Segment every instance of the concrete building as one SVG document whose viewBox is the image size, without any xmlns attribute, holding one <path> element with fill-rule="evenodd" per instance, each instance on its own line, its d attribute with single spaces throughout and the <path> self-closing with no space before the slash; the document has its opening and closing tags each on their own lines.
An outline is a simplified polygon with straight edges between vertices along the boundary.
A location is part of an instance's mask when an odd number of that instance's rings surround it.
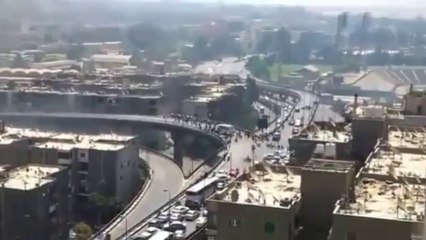
<svg viewBox="0 0 426 240">
<path fill-rule="evenodd" d="M 417 184 L 425 181 L 426 177 L 425 166 L 426 168 L 426 159 L 424 156 L 425 153 L 421 141 L 426 136 L 426 132 L 422 131 L 423 128 L 417 127 L 405 127 L 389 126 L 388 135 L 388 140 L 379 139 L 373 152 L 369 155 L 361 172 L 362 176 L 367 178 L 371 178 L 383 181 L 391 180 L 401 182 L 401 183 L 405 181 L 410 183 Z"/>
<path fill-rule="evenodd" d="M 354 240 L 371 240 L 382 239 L 391 240 L 412 239 L 416 236 L 422 235 L 423 231 L 423 227 L 425 203 L 425 199 L 424 195 L 425 189 L 424 185 L 410 184 L 406 185 L 389 181 L 384 181 L 368 178 L 358 179 L 358 184 L 355 189 L 355 199 L 352 201 L 345 199 L 340 200 L 336 205 L 333 215 L 333 225 L 330 237 L 331 240 L 339 240 L 343 239 Z"/>
<path fill-rule="evenodd" d="M 409 92 L 403 97 L 404 103 L 404 114 L 411 115 L 426 115 L 426 93 L 424 88 L 418 88 L 420 87 L 415 88 L 411 83 Z"/>
<path fill-rule="evenodd" d="M 295 239 L 298 227 L 297 216 L 300 205 L 300 176 L 289 173 L 281 173 L 264 170 L 262 171 L 256 171 L 250 174 L 244 174 L 231 183 L 224 191 L 218 192 L 208 199 L 206 205 L 209 213 L 206 233 L 211 239 L 225 240 L 234 239 L 257 240 L 261 239 L 280 240 L 286 240 Z"/>
<path fill-rule="evenodd" d="M 346 123 L 338 123 L 324 122 L 315 122 L 306 128 L 299 134 L 289 138 L 289 146 L 290 150 L 294 151 L 294 159 L 292 160 L 292 164 L 302 166 L 313 157 L 318 158 L 332 159 L 347 160 L 351 160 L 352 144 L 352 137 Z"/>
<path fill-rule="evenodd" d="M 319 159 L 312 159 L 302 168 L 301 175 L 301 190 L 302 197 L 300 213 L 300 224 L 304 227 L 300 235 L 300 239 L 325 239 L 332 224 L 333 212 L 336 201 L 343 196 L 351 196 L 353 189 L 353 182 L 355 175 L 354 162 Z"/>
<path fill-rule="evenodd" d="M 3 169 L 0 182 L 1 186 L 0 192 L 1 200 L 1 214 L 0 233 L 1 239 L 12 239 L 57 240 L 66 238 L 70 226 L 71 200 L 69 178 L 68 170 L 64 167 L 52 165 L 43 165 L 32 164 L 9 170 Z"/>
<path fill-rule="evenodd" d="M 126 203 L 132 198 L 137 188 L 139 176 L 139 152 L 136 137 L 132 136 L 103 135 L 97 136 L 70 134 L 60 134 L 50 138 L 48 141 L 37 143 L 31 147 L 29 161 L 33 163 L 50 164 L 57 164 L 69 167 L 71 171 L 72 182 L 74 187 L 74 195 L 82 202 L 87 201 L 87 197 L 92 193 L 101 192 L 106 195 L 114 198 L 121 202 Z"/>
</svg>

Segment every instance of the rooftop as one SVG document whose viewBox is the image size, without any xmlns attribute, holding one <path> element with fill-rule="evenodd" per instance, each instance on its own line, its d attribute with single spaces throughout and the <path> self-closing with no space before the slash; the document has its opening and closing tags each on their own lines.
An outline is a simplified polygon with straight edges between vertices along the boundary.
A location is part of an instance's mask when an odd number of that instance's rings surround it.
<svg viewBox="0 0 426 240">
<path fill-rule="evenodd" d="M 57 173 L 63 168 L 58 166 L 38 165 L 31 165 L 33 164 L 17 168 L 16 168 L 8 172 L 8 177 L 3 183 L 5 188 L 8 188 L 20 190 L 31 190 L 53 181 L 50 175 Z"/>
<path fill-rule="evenodd" d="M 309 169 L 316 170 L 331 171 L 336 172 L 336 171 L 341 172 L 346 172 L 350 170 L 354 167 L 354 163 L 350 161 L 341 161 L 322 159 L 310 159 L 304 166 L 305 170 Z"/>
<path fill-rule="evenodd" d="M 125 147 L 125 145 L 120 143 L 97 142 L 87 139 L 79 140 L 77 141 L 65 140 L 53 139 L 55 140 L 50 140 L 45 142 L 36 144 L 35 147 L 40 148 L 52 149 L 56 149 L 66 151 L 70 151 L 75 148 L 82 149 L 91 149 L 103 151 L 116 151 L 121 149 Z"/>
<path fill-rule="evenodd" d="M 335 213 L 349 215 L 374 218 L 391 219 L 405 221 L 422 221 L 424 217 L 425 201 L 425 195 L 424 197 L 425 187 L 422 185 L 404 185 L 399 183 L 385 182 L 367 178 L 364 178 L 359 185 L 355 187 L 356 203 L 342 203 Z"/>
<path fill-rule="evenodd" d="M 394 147 L 398 148 L 419 149 L 419 150 L 423 148 L 426 136 L 426 132 L 425 128 L 421 127 L 399 126 L 389 126 L 388 138 L 388 142 Z"/>
<path fill-rule="evenodd" d="M 380 148 L 376 149 L 371 158 L 367 161 L 363 173 L 370 174 L 388 176 L 391 178 L 402 176 L 413 178 L 425 179 L 426 177 L 425 169 L 426 163 L 426 155 L 422 154 L 408 153 L 396 153 L 390 150 Z"/>
<path fill-rule="evenodd" d="M 315 141 L 329 142 L 342 143 L 347 142 L 351 140 L 351 136 L 350 132 L 346 128 L 346 124 L 342 123 L 322 122 L 315 122 L 307 127 L 302 133 L 298 135 L 299 138 L 303 138 Z"/>
<path fill-rule="evenodd" d="M 225 196 L 218 200 L 233 202 L 242 204 L 261 205 L 270 207 L 285 208 L 289 207 L 296 201 L 300 199 L 300 189 L 301 179 L 300 175 L 295 175 L 289 172 L 289 174 L 279 173 L 270 171 L 262 172 L 257 171 L 250 174 L 250 180 L 245 180 L 237 183 L 228 190 Z M 236 201 L 232 201 L 231 197 L 234 191 L 238 192 L 238 197 Z"/>
</svg>

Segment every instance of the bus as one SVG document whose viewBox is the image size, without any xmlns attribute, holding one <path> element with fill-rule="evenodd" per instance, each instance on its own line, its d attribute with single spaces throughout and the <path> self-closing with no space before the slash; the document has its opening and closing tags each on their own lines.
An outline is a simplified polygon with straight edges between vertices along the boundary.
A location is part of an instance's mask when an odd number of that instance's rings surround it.
<svg viewBox="0 0 426 240">
<path fill-rule="evenodd" d="M 170 232 L 166 231 L 159 231 L 157 232 L 153 235 L 153 236 L 148 239 L 151 240 L 170 240 L 172 239 L 172 235 L 174 235 Z"/>
<path fill-rule="evenodd" d="M 302 120 L 303 119 L 299 118 L 295 120 L 294 126 L 297 127 L 302 127 L 303 125 Z"/>
<path fill-rule="evenodd" d="M 197 209 L 201 207 L 204 202 L 204 200 L 214 193 L 216 188 L 216 183 L 218 182 L 218 178 L 216 177 L 210 177 L 212 178 L 207 178 L 202 180 L 186 190 L 185 194 L 186 196 L 185 201 L 185 205 L 190 208 L 193 209 Z"/>
</svg>

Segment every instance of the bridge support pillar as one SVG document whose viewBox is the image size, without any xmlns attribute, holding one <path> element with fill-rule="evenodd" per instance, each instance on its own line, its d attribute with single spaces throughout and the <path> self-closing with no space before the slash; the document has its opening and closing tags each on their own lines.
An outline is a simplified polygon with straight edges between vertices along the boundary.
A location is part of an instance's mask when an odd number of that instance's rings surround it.
<svg viewBox="0 0 426 240">
<path fill-rule="evenodd" d="M 183 167 L 184 146 L 184 138 L 185 134 L 181 132 L 176 131 L 171 133 L 171 137 L 174 143 L 174 155 L 173 157 L 179 166 Z"/>
</svg>

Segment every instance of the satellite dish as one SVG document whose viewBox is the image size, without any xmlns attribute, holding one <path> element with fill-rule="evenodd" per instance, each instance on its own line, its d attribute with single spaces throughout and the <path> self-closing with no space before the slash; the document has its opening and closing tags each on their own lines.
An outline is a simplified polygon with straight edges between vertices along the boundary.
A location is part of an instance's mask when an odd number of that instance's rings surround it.
<svg viewBox="0 0 426 240">
<path fill-rule="evenodd" d="M 234 189 L 231 193 L 231 201 L 233 202 L 237 202 L 239 198 L 239 194 L 237 190 Z"/>
</svg>

